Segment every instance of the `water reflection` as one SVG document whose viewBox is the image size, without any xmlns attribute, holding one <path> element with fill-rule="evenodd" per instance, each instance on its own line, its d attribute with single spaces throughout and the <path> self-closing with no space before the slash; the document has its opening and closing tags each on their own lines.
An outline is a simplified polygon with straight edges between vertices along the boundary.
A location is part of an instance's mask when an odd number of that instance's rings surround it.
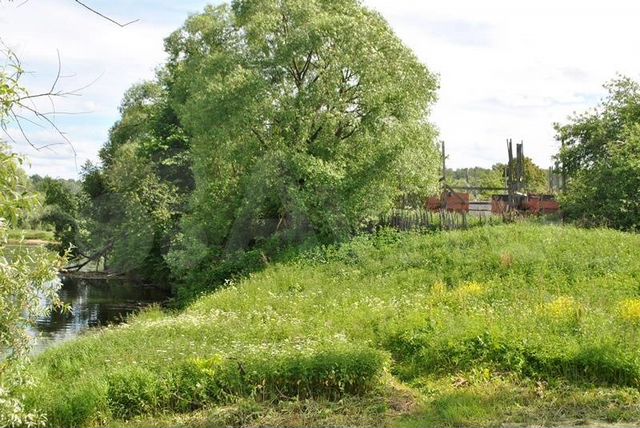
<svg viewBox="0 0 640 428">
<path fill-rule="evenodd" d="M 71 305 L 71 311 L 52 311 L 48 316 L 38 319 L 31 333 L 37 337 L 34 349 L 35 354 L 55 344 L 76 337 L 89 328 L 123 322 L 127 315 L 153 303 L 165 301 L 169 296 L 167 292 L 159 289 L 116 279 L 79 279 L 64 277 L 62 287 L 59 293 L 62 300 L 67 304 Z"/>
</svg>

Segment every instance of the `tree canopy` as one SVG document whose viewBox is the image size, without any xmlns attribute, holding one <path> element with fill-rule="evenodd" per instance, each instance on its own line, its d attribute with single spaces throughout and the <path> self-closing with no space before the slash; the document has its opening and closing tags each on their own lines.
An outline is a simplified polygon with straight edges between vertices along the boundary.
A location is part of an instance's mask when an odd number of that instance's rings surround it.
<svg viewBox="0 0 640 428">
<path fill-rule="evenodd" d="M 85 167 L 83 185 L 90 199 L 88 229 L 94 248 L 107 247 L 113 267 L 168 273 L 167 260 L 177 277 L 237 251 L 249 250 L 274 237 L 293 243 L 311 237 L 326 242 L 348 236 L 373 217 L 387 210 L 400 195 L 427 195 L 435 191 L 439 155 L 435 142 L 436 131 L 428 120 L 430 106 L 436 99 L 437 79 L 394 34 L 382 17 L 357 1 L 237 0 L 228 5 L 206 7 L 203 13 L 191 17 L 165 41 L 169 58 L 152 81 L 135 85 L 123 97 L 120 120 L 111 129 L 108 141 L 100 152 L 101 165 Z"/>
<path fill-rule="evenodd" d="M 386 22 L 378 14 L 362 6 L 359 1 L 245 0 L 210 8 L 191 18 L 165 42 L 170 56 L 168 67 L 173 86 L 171 96 L 182 124 L 192 137 L 192 160 L 196 187 L 191 202 L 191 212 L 185 222 L 185 233 L 206 247 L 244 248 L 254 240 L 284 230 L 305 231 L 323 239 L 332 240 L 354 231 L 363 220 L 388 208 L 399 192 L 430 192 L 436 180 L 437 149 L 434 144 L 435 131 L 427 121 L 430 104 L 435 100 L 436 78 L 393 33 Z"/>
<path fill-rule="evenodd" d="M 608 94 L 595 109 L 576 115 L 566 125 L 556 125 L 557 137 L 562 144 L 562 148 L 556 157 L 568 179 L 568 185 L 563 202 L 563 211 L 568 218 L 579 220 L 587 225 L 600 225 L 629 230 L 637 230 L 640 226 L 640 201 L 637 196 L 640 186 L 640 84 L 626 77 L 620 77 L 606 84 Z"/>
</svg>

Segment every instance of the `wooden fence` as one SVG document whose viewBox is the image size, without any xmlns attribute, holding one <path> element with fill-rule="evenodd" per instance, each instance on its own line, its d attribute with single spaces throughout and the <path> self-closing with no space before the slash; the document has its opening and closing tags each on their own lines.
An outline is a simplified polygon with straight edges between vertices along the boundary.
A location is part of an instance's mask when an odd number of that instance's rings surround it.
<svg viewBox="0 0 640 428">
<path fill-rule="evenodd" d="M 504 221 L 502 216 L 493 215 L 490 211 L 479 211 L 468 213 L 450 212 L 445 210 L 435 211 L 421 209 L 393 209 L 389 212 L 380 216 L 378 227 L 388 227 L 403 231 L 432 229 L 430 230 L 441 230 L 462 229 L 477 225 L 490 224 L 497 224 Z"/>
</svg>

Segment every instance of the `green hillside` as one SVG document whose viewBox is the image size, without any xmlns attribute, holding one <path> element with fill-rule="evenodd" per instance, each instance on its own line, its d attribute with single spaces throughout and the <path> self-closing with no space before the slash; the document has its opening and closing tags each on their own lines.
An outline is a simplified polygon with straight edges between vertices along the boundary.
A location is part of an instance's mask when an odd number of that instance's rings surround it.
<svg viewBox="0 0 640 428">
<path fill-rule="evenodd" d="M 182 313 L 168 314 L 156 309 L 143 313 L 126 325 L 104 329 L 49 351 L 37 358 L 30 369 L 37 387 L 27 392 L 27 404 L 48 414 L 50 426 L 119 426 L 320 425 L 477 426 L 509 424 L 575 424 L 590 420 L 616 423 L 640 420 L 640 236 L 611 231 L 521 224 L 443 233 L 419 234 L 388 232 L 356 238 L 348 244 L 309 251 L 294 261 L 270 266 L 260 273 L 200 299 Z"/>
</svg>

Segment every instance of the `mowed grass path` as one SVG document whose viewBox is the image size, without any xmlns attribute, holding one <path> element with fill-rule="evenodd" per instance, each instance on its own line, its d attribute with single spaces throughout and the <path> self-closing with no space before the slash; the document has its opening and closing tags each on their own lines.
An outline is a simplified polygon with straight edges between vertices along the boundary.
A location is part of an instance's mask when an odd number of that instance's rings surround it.
<svg viewBox="0 0 640 428">
<path fill-rule="evenodd" d="M 142 313 L 126 325 L 102 330 L 42 354 L 30 368 L 37 386 L 27 392 L 29 405 L 46 413 L 52 426 L 81 426 L 122 424 L 167 426 L 254 425 L 395 425 L 422 426 L 499 425 L 503 423 L 549 424 L 593 419 L 628 423 L 640 418 L 640 268 L 640 236 L 610 231 L 521 224 L 444 233 L 422 234 L 388 232 L 356 238 L 348 244 L 309 251 L 295 261 L 267 267 L 263 272 L 204 297 L 179 314 L 167 314 L 157 309 Z"/>
</svg>

